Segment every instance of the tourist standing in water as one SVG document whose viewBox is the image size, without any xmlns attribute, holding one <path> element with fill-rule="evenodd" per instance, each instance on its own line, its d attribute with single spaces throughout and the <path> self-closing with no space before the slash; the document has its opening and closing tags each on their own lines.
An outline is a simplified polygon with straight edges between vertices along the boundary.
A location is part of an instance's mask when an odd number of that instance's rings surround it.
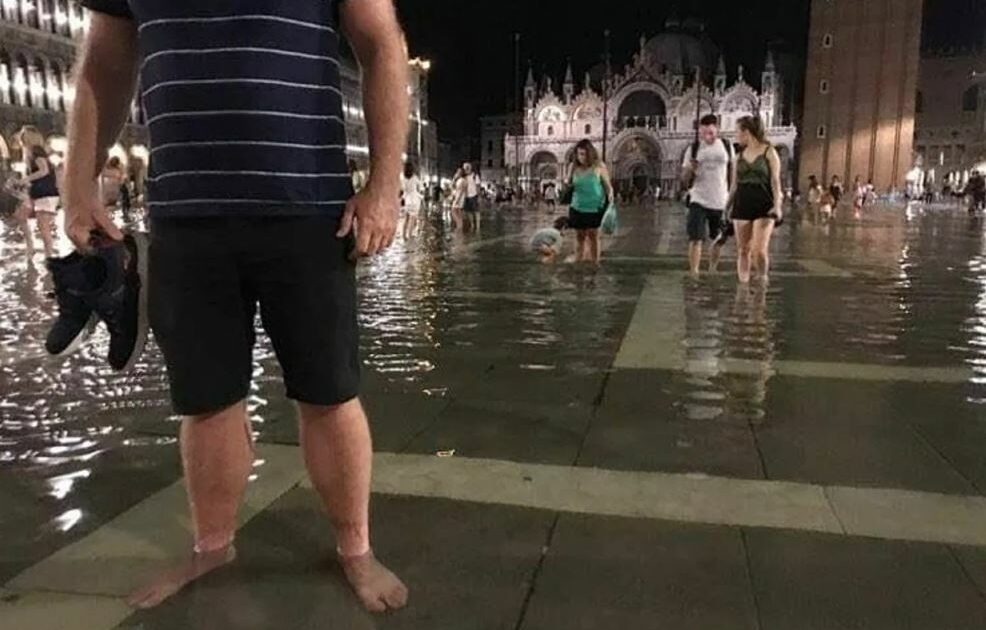
<svg viewBox="0 0 986 630">
<path fill-rule="evenodd" d="M 54 238 L 55 222 L 59 205 L 59 194 L 54 166 L 52 164 L 40 133 L 32 128 L 24 128 L 19 135 L 23 149 L 26 174 L 25 180 L 29 187 L 29 196 L 32 212 L 37 221 L 38 231 L 42 240 L 45 256 L 50 259 L 55 256 Z"/>
<path fill-rule="evenodd" d="M 689 187 L 688 194 L 687 234 L 689 242 L 689 265 L 692 276 L 699 276 L 703 246 L 708 239 L 712 241 L 709 266 L 710 271 L 717 269 L 724 241 L 719 238 L 723 223 L 724 213 L 729 199 L 730 185 L 735 176 L 735 164 L 732 146 L 729 141 L 719 135 L 718 118 L 714 115 L 706 115 L 700 120 L 699 137 L 689 148 L 683 164 L 683 175 Z"/>
<path fill-rule="evenodd" d="M 80 0 L 91 12 L 76 71 L 77 90 L 70 117 L 65 183 L 67 233 L 81 253 L 93 251 L 92 232 L 101 228 L 107 241 L 126 238 L 112 224 L 99 196 L 97 175 L 131 108 L 139 72 L 155 156 L 148 181 L 148 206 L 151 224 L 150 272 L 151 320 L 166 362 L 174 411 L 182 416 L 181 447 L 194 541 L 185 560 L 130 598 L 142 609 L 157 605 L 193 581 L 233 560 L 239 509 L 256 461 L 246 401 L 250 394 L 257 308 L 280 362 L 287 395 L 299 409 L 300 451 L 315 489 L 330 517 L 339 567 L 363 606 L 374 613 L 401 608 L 408 601 L 405 585 L 376 559 L 371 546 L 369 520 L 372 455 L 370 428 L 361 401 L 356 258 L 378 255 L 392 244 L 397 228 L 402 158 L 409 126 L 406 46 L 392 0 L 325 0 L 318 2 L 176 2 L 168 0 Z M 360 66 L 371 169 L 358 194 L 348 171 L 339 61 L 344 34 Z M 280 87 L 242 80 L 247 70 L 254 77 L 291 77 L 293 82 Z"/>
<path fill-rule="evenodd" d="M 421 213 L 424 197 L 421 181 L 414 164 L 408 162 L 405 166 L 402 182 L 402 209 L 404 216 L 403 236 L 405 240 L 410 239 L 414 234 L 418 219 Z"/>
<path fill-rule="evenodd" d="M 765 283 L 769 278 L 769 247 L 774 228 L 783 218 L 783 192 L 781 184 L 779 155 L 767 140 L 762 119 L 752 116 L 740 118 L 737 124 L 738 135 L 737 139 L 742 148 L 737 165 L 737 178 L 733 187 L 731 217 L 734 223 L 738 246 L 737 270 L 739 281 L 745 284 L 751 280 L 751 268 L 757 271 Z"/>
<path fill-rule="evenodd" d="M 592 262 L 598 265 L 601 260 L 599 232 L 603 216 L 609 203 L 613 198 L 613 189 L 607 167 L 601 161 L 597 150 L 589 140 L 582 140 L 576 146 L 571 171 L 570 181 L 573 189 L 569 217 L 569 227 L 577 232 L 577 249 L 576 262 Z"/>
</svg>

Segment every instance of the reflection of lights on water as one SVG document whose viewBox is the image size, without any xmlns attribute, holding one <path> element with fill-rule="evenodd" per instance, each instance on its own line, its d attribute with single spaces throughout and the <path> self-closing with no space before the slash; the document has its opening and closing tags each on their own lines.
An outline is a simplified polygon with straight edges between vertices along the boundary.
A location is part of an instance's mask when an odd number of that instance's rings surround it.
<svg viewBox="0 0 986 630">
<path fill-rule="evenodd" d="M 85 469 L 76 472 L 58 476 L 48 479 L 48 483 L 51 488 L 49 495 L 59 500 L 63 499 L 71 492 L 76 480 L 89 478 L 91 474 L 91 470 Z"/>
<path fill-rule="evenodd" d="M 71 509 L 56 517 L 53 522 L 58 530 L 63 532 L 67 532 L 77 525 L 83 517 L 83 512 L 79 509 Z"/>
<path fill-rule="evenodd" d="M 974 375 L 969 381 L 974 385 L 986 385 L 986 251 L 983 256 L 970 261 L 969 266 L 973 280 L 979 285 L 979 295 L 974 307 L 974 315 L 969 319 L 971 337 L 969 341 L 970 347 L 976 350 L 978 355 L 967 361 L 972 367 Z M 986 401 L 978 400 L 970 400 L 970 402 L 982 403 Z M 986 241 L 983 248 L 986 249 Z"/>
</svg>

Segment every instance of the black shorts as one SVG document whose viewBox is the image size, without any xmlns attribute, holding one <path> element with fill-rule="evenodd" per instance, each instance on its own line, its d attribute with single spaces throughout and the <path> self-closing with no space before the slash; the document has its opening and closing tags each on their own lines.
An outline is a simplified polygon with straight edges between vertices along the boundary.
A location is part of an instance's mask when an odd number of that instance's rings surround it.
<svg viewBox="0 0 986 630">
<path fill-rule="evenodd" d="M 582 212 L 572 208 L 569 213 L 569 228 L 577 231 L 592 230 L 596 230 L 600 228 L 604 214 L 603 212 Z"/>
<path fill-rule="evenodd" d="M 737 188 L 732 215 L 732 220 L 752 221 L 769 218 L 774 206 L 773 193 L 755 185 L 741 185 Z"/>
<path fill-rule="evenodd" d="M 707 208 L 699 204 L 693 203 L 688 203 L 687 229 L 687 233 L 689 241 L 693 242 L 717 239 L 721 230 L 723 214 L 723 210 L 716 210 Z"/>
<path fill-rule="evenodd" d="M 338 219 L 326 217 L 156 219 L 151 225 L 150 291 L 152 328 L 165 357 L 175 412 L 182 415 L 202 415 L 218 411 L 248 397 L 251 382 L 257 306 L 281 367 L 289 399 L 325 407 L 350 401 L 358 395 L 360 370 L 354 262 L 348 259 L 353 246 L 352 238 L 337 239 Z"/>
<path fill-rule="evenodd" d="M 478 197 L 467 197 L 464 202 L 463 208 L 465 212 L 470 213 L 475 213 L 479 211 Z"/>
</svg>

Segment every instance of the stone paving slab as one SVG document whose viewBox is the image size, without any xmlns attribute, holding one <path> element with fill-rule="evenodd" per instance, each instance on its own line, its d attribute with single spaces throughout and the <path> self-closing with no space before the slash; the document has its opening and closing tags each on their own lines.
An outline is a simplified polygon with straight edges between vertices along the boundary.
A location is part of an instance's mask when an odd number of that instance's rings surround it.
<svg viewBox="0 0 986 630">
<path fill-rule="evenodd" d="M 770 381 L 765 421 L 755 429 L 769 478 L 784 479 L 831 485 L 887 487 L 956 494 L 978 494 L 976 488 L 946 459 L 941 456 L 912 426 L 914 418 L 898 411 L 891 402 L 904 385 L 898 383 L 870 384 L 778 378 Z"/>
<path fill-rule="evenodd" d="M 914 427 L 922 438 L 982 494 L 986 495 L 986 423 L 973 421 L 967 422 L 956 422 L 943 418 L 938 418 L 938 423 L 930 419 Z"/>
<path fill-rule="evenodd" d="M 967 575 L 976 586 L 986 602 L 986 549 L 981 547 L 963 546 L 953 546 L 951 549 L 957 560 L 962 566 Z"/>
<path fill-rule="evenodd" d="M 114 448 L 86 461 L 70 461 L 47 468 L 36 467 L 16 473 L 8 470 L 0 470 L 0 536 L 3 546 L 0 556 L 0 585 L 51 554 L 93 532 L 106 522 L 143 500 L 152 493 L 173 483 L 180 473 L 177 448 L 172 444 L 153 438 L 130 437 L 128 448 Z"/>
<path fill-rule="evenodd" d="M 9 582 L 7 588 L 19 591 L 54 591 L 77 594 L 125 597 L 137 586 L 175 559 L 187 554 L 191 547 L 191 526 L 184 486 L 180 481 L 149 497 L 80 540 L 59 550 L 47 558 L 27 569 Z M 249 485 L 240 516 L 240 523 L 245 522 L 255 516 L 282 494 L 299 483 L 305 472 L 298 448 L 263 445 L 258 452 L 257 478 Z"/>
<path fill-rule="evenodd" d="M 757 619 L 740 531 L 732 528 L 673 524 L 640 520 L 565 514 L 561 516 L 521 630 L 598 630 L 604 628 L 673 628 L 677 630 L 758 630 Z"/>
<path fill-rule="evenodd" d="M 303 630 L 329 628 L 362 629 L 402 629 L 513 630 L 554 516 L 546 512 L 498 506 L 485 506 L 427 499 L 375 498 L 373 508 L 376 552 L 411 585 L 411 606 L 401 613 L 375 618 L 363 612 L 346 585 L 334 557 L 334 540 L 318 499 L 312 491 L 293 490 L 242 529 L 239 538 L 240 556 L 234 565 L 201 581 L 158 609 L 137 613 L 120 626 L 120 630 L 235 630 L 286 627 Z"/>
<path fill-rule="evenodd" d="M 944 546 L 828 536 L 819 534 L 761 530 L 745 530 L 750 567 L 762 630 L 970 630 L 986 627 L 986 602 L 966 577 L 948 550 Z"/>
<path fill-rule="evenodd" d="M 131 611 L 123 600 L 114 598 L 54 593 L 35 593 L 21 594 L 0 589 L 0 624 L 3 628 L 11 630 L 108 630 L 129 616 Z"/>
<path fill-rule="evenodd" d="M 455 402 L 442 412 L 437 420 L 411 442 L 406 449 L 410 453 L 428 454 L 449 451 L 460 457 L 510 460 L 562 465 L 569 465 L 575 460 L 589 421 L 588 411 L 575 409 L 566 414 L 560 414 L 556 411 L 543 412 L 527 407 L 516 411 L 509 408 L 492 408 L 477 404 Z"/>
</svg>

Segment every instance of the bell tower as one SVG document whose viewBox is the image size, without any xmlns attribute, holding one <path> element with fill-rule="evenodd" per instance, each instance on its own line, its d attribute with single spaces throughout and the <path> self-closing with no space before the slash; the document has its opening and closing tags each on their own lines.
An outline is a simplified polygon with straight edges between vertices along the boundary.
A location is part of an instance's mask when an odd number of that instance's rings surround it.
<svg viewBox="0 0 986 630">
<path fill-rule="evenodd" d="M 923 0 L 812 0 L 806 77 L 799 182 L 803 190 L 811 174 L 826 182 L 834 175 L 848 182 L 858 175 L 864 182 L 871 178 L 878 191 L 903 190 L 907 172 L 911 169 L 923 9 Z"/>
</svg>

